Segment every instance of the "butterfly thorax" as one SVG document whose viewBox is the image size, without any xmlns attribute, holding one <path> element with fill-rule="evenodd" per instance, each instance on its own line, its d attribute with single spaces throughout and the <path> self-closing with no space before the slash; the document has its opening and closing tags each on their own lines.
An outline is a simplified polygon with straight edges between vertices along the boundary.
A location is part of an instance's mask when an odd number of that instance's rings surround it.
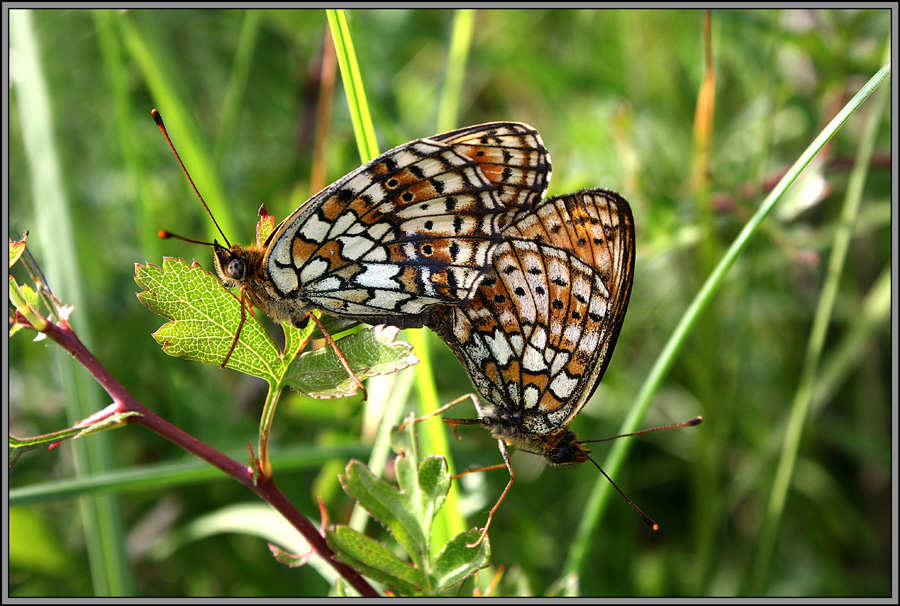
<svg viewBox="0 0 900 606">
<path fill-rule="evenodd" d="M 520 450 L 544 457 L 546 461 L 554 465 L 574 465 L 586 462 L 590 451 L 584 449 L 574 433 L 566 428 L 547 434 L 535 434 L 525 423 L 518 410 L 508 410 L 496 407 L 491 413 L 482 416 L 480 423 L 490 430 L 494 437 Z"/>
<path fill-rule="evenodd" d="M 229 288 L 240 287 L 254 306 L 261 310 L 268 316 L 279 323 L 289 321 L 298 326 L 304 322 L 309 308 L 298 304 L 296 300 L 283 298 L 278 292 L 264 267 L 265 250 L 263 246 L 234 244 L 229 249 L 215 243 L 214 258 L 217 272 L 223 284 Z"/>
</svg>

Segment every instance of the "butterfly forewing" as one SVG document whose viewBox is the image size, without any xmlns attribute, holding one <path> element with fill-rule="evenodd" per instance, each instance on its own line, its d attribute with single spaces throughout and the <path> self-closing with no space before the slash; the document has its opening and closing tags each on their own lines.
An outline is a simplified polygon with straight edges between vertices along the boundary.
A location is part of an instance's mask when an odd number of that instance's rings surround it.
<svg viewBox="0 0 900 606">
<path fill-rule="evenodd" d="M 462 307 L 442 308 L 430 323 L 462 361 L 488 407 L 481 414 L 499 410 L 502 417 L 516 419 L 517 431 L 534 436 L 558 433 L 579 413 L 604 373 L 617 338 L 631 290 L 634 258 L 634 233 L 631 213 L 626 201 L 612 191 L 588 190 L 551 199 L 522 215 L 506 228 L 503 241 L 495 250 L 492 270 L 482 283 L 473 300 Z"/>
<path fill-rule="evenodd" d="M 551 176 L 552 168 L 550 157 L 537 130 L 526 124 L 513 122 L 496 122 L 467 127 L 429 138 L 450 145 L 458 152 L 477 162 L 484 175 L 497 189 L 497 194 L 501 203 L 511 210 L 530 209 L 542 200 L 547 190 Z"/>
<path fill-rule="evenodd" d="M 446 144 L 422 138 L 399 147 L 366 164 L 313 197 L 276 229 L 268 243 L 264 265 L 280 297 L 305 302 L 308 306 L 371 323 L 386 322 L 404 326 L 421 325 L 428 307 L 438 304 L 455 304 L 471 299 L 490 262 L 491 251 L 499 240 L 505 208 L 497 198 L 496 190 L 475 161 Z"/>
</svg>

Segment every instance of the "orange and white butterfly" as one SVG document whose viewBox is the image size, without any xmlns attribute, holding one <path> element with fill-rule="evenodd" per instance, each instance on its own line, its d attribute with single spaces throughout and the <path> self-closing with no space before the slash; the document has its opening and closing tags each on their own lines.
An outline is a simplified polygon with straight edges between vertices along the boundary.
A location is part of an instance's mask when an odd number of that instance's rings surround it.
<svg viewBox="0 0 900 606">
<path fill-rule="evenodd" d="M 244 287 L 251 301 L 274 320 L 301 323 L 311 309 L 370 324 L 390 324 L 401 327 L 422 326 L 434 305 L 458 305 L 471 299 L 486 273 L 510 210 L 530 207 L 542 199 L 551 175 L 550 158 L 536 130 L 522 123 L 499 122 L 479 125 L 407 143 L 382 154 L 316 194 L 278 225 L 262 245 L 215 247 L 215 259 L 218 272 L 226 287 Z"/>
<path fill-rule="evenodd" d="M 496 437 L 511 480 L 492 510 L 478 543 L 484 538 L 494 513 L 515 480 L 507 445 L 541 456 L 556 465 L 579 464 L 589 460 L 588 452 L 568 426 L 586 404 L 603 375 L 613 352 L 631 294 L 635 249 L 634 225 L 631 210 L 625 198 L 609 190 L 595 189 L 554 197 L 519 215 L 504 229 L 502 242 L 494 252 L 492 268 L 469 304 L 438 308 L 427 323 L 446 342 L 465 367 L 481 398 L 473 398 L 479 417 L 471 419 L 444 419 L 449 425 L 482 424 Z M 440 412 L 465 399 L 461 398 L 436 412 Z"/>
<path fill-rule="evenodd" d="M 373 324 L 391 324 L 402 328 L 422 326 L 436 305 L 458 305 L 471 299 L 490 265 L 493 249 L 499 243 L 502 229 L 515 211 L 532 207 L 544 197 L 551 174 L 551 160 L 537 130 L 523 123 L 496 122 L 472 126 L 406 143 L 384 153 L 317 193 L 278 225 L 261 244 L 243 245 L 213 242 L 216 269 L 225 287 L 241 287 L 242 295 L 275 321 L 303 325 L 314 308 L 345 319 Z M 225 363 L 236 345 L 244 318 L 242 309 L 242 320 Z M 154 110 L 154 119 L 169 140 L 159 114 Z"/>
</svg>

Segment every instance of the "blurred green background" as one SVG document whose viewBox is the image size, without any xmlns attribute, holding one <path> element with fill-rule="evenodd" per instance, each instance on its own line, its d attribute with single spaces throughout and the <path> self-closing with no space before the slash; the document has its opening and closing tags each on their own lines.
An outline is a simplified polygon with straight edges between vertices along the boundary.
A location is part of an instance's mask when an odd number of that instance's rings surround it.
<svg viewBox="0 0 900 606">
<path fill-rule="evenodd" d="M 504 570 L 492 595 L 675 596 L 889 596 L 892 589 L 892 442 L 890 298 L 891 230 L 890 118 L 881 121 L 855 227 L 770 563 L 760 573 L 761 531 L 839 216 L 871 103 L 854 115 L 764 224 L 685 346 L 642 424 L 646 428 L 704 415 L 704 425 L 637 438 L 616 481 L 662 528 L 653 534 L 617 495 L 597 527 L 578 582 L 562 573 L 581 514 L 598 474 L 596 468 L 552 469 L 526 453 L 512 456 L 518 479 L 491 526 L 494 568 L 479 573 L 477 584 L 486 589 L 500 565 Z M 707 182 L 695 182 L 694 115 L 705 69 L 703 10 L 476 10 L 466 62 L 450 57 L 453 10 L 372 10 L 347 13 L 381 150 L 440 131 L 438 113 L 456 117 L 450 128 L 494 120 L 524 121 L 539 129 L 554 161 L 550 195 L 596 186 L 618 190 L 632 203 L 637 227 L 637 272 L 629 311 L 606 376 L 572 428 L 584 439 L 614 435 L 665 342 L 703 281 L 772 185 L 855 92 L 881 67 L 890 32 L 890 11 L 712 11 L 711 32 L 716 95 Z M 41 10 L 11 13 L 9 120 L 9 233 L 31 232 L 28 243 L 59 299 L 77 305 L 70 321 L 100 361 L 145 405 L 198 438 L 245 461 L 247 443 L 254 444 L 265 385 L 257 379 L 165 355 L 150 335 L 164 322 L 137 301 L 133 265 L 179 255 L 213 269 L 209 249 L 155 237 L 160 229 L 211 239 L 213 228 L 149 114 L 157 106 L 182 157 L 230 240 L 251 243 L 260 202 L 280 220 L 309 196 L 326 15 L 321 10 L 141 10 L 125 11 Z M 93 595 L 98 589 L 141 596 L 311 596 L 327 594 L 330 584 L 311 567 L 288 569 L 273 560 L 263 540 L 240 533 L 216 533 L 190 541 L 187 524 L 232 505 L 258 502 L 246 489 L 147 431 L 133 426 L 83 440 L 109 471 L 129 470 L 113 487 L 144 469 L 150 478 L 101 498 L 93 515 L 82 500 L 56 495 L 10 508 L 9 588 L 11 596 Z M 374 423 L 359 398 L 316 401 L 291 393 L 282 401 L 276 424 L 276 446 L 297 455 L 278 470 L 279 486 L 303 512 L 318 521 L 317 495 L 324 498 L 333 523 L 346 523 L 352 505 L 335 478 L 352 456 L 366 461 Z M 109 400 L 69 356 L 23 332 L 10 339 L 10 433 L 20 437 L 60 430 L 78 418 L 65 416 L 73 399 L 92 412 Z M 28 452 L 9 473 L 10 494 L 38 485 L 60 488 L 75 475 L 71 441 L 52 451 Z M 329 183 L 361 164 L 339 76 L 323 159 Z M 479 524 L 509 478 L 500 470 L 453 483 L 469 528 Z M 488 431 L 463 428 L 463 441 L 449 439 L 454 471 L 501 462 Z M 430 354 L 441 401 L 448 402 L 471 388 L 467 376 L 447 348 L 431 334 Z M 93 516 L 123 554 L 118 572 L 93 569 L 99 531 L 80 522 Z M 447 66 L 464 68 L 459 96 L 445 94 Z M 26 153 L 24 121 L 50 125 Z M 186 462 L 185 480 L 171 480 L 156 466 Z M 161 536 L 184 540 L 166 552 L 154 540 Z M 389 380 L 370 384 L 370 395 L 388 388 Z M 440 105 L 446 97 L 459 99 L 458 111 Z M 416 408 L 413 388 L 402 412 Z"/>
</svg>

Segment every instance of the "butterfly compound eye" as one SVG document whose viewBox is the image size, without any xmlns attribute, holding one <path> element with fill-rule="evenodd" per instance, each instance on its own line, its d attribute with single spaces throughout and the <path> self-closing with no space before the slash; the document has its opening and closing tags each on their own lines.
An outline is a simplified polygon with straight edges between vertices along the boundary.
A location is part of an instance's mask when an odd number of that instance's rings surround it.
<svg viewBox="0 0 900 606">
<path fill-rule="evenodd" d="M 242 280 L 245 274 L 245 264 L 243 260 L 239 258 L 233 258 L 226 264 L 226 272 L 229 277 L 235 280 Z"/>
</svg>

